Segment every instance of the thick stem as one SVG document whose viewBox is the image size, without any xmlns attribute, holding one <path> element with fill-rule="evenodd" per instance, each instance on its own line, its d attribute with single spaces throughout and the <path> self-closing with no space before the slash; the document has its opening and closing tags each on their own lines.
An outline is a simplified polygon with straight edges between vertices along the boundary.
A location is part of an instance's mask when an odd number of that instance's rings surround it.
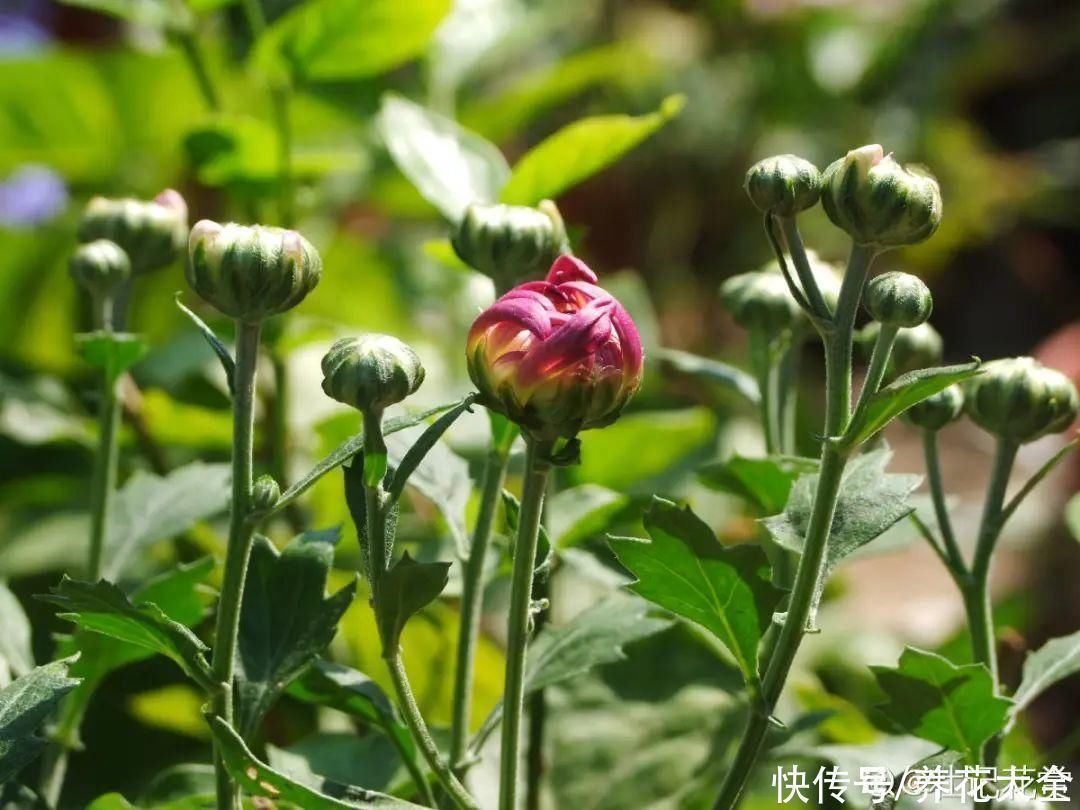
<svg viewBox="0 0 1080 810">
<path fill-rule="evenodd" d="M 937 431 L 923 429 L 922 440 L 927 478 L 936 517 L 944 546 L 945 555 L 949 569 L 957 581 L 963 581 L 969 575 L 953 529 L 946 502 L 944 485 L 940 467 L 937 439 Z"/>
<path fill-rule="evenodd" d="M 504 710 L 502 725 L 499 810 L 516 810 L 521 723 L 523 710 L 525 660 L 532 602 L 532 588 L 543 503 L 551 463 L 549 459 L 553 442 L 527 438 L 527 450 L 524 482 L 514 555 L 507 637 L 507 659 L 503 702 Z"/>
<path fill-rule="evenodd" d="M 843 473 L 848 456 L 827 440 L 823 446 L 818 484 L 801 556 L 785 619 L 767 662 L 760 698 L 752 703 L 745 730 L 714 807 L 718 810 L 731 810 L 737 806 L 761 751 L 769 722 L 805 632 L 824 567 L 828 540 Z M 852 342 L 855 318 L 874 254 L 868 246 L 853 245 L 831 329 L 824 335 L 826 354 L 826 437 L 840 436 L 850 420 L 851 397 Z"/>
<path fill-rule="evenodd" d="M 506 474 L 508 451 L 493 447 L 485 467 L 479 509 L 463 577 L 460 626 L 457 651 L 457 661 L 454 684 L 450 760 L 455 770 L 463 767 L 462 759 L 467 749 L 471 720 L 471 699 L 474 676 L 476 646 L 479 635 L 484 589 L 484 571 L 494 522 Z"/>
<path fill-rule="evenodd" d="M 120 418 L 119 400 L 117 394 L 117 381 L 109 380 L 109 374 L 105 371 L 102 387 L 102 397 L 99 409 L 99 437 L 98 452 L 94 460 L 93 481 L 91 504 L 91 525 L 88 560 L 88 577 L 92 582 L 102 578 L 104 547 L 110 522 L 111 507 L 117 478 L 118 458 L 118 434 Z"/>
<path fill-rule="evenodd" d="M 425 759 L 447 791 L 448 795 L 457 807 L 463 810 L 479 810 L 479 806 L 456 777 L 447 763 L 442 759 L 437 745 L 430 734 L 411 689 L 401 658 L 399 651 L 395 650 L 386 657 L 387 663 L 404 718 L 414 737 Z"/>
<path fill-rule="evenodd" d="M 229 533 L 224 572 L 217 612 L 212 668 L 218 691 L 213 702 L 215 714 L 231 724 L 233 716 L 233 688 L 235 661 L 244 588 L 253 535 L 252 527 L 247 519 L 250 506 L 253 472 L 253 439 L 256 367 L 261 325 L 238 322 L 236 338 L 236 364 L 234 374 L 233 419 L 232 492 Z M 239 790 L 229 776 L 219 755 L 215 753 L 218 810 L 233 810 L 240 807 Z"/>
</svg>

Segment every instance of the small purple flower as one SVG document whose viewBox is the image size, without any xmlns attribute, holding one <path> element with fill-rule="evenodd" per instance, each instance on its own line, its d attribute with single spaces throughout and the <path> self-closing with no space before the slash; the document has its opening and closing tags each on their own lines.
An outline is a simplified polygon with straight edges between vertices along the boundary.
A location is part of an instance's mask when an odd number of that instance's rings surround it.
<svg viewBox="0 0 1080 810">
<path fill-rule="evenodd" d="M 28 227 L 52 220 L 62 213 L 67 205 L 69 197 L 67 188 L 62 178 L 54 171 L 44 166 L 28 164 L 19 168 L 0 184 L 0 225 L 13 228 Z"/>
</svg>

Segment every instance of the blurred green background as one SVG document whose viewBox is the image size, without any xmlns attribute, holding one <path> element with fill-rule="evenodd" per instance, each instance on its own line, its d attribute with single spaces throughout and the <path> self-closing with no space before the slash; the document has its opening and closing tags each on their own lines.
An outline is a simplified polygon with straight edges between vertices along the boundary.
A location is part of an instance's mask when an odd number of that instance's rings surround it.
<svg viewBox="0 0 1080 810">
<path fill-rule="evenodd" d="M 294 82 L 290 103 L 295 209 L 282 208 L 272 90 L 280 67 L 253 45 L 244 17 L 229 0 L 6 0 L 0 10 L 0 569 L 35 620 L 34 646 L 43 661 L 61 624 L 26 596 L 46 590 L 61 570 L 78 571 L 93 441 L 94 376 L 74 351 L 73 334 L 88 328 L 88 310 L 66 275 L 77 219 L 90 194 L 149 197 L 168 185 L 181 190 L 197 218 L 278 223 L 288 216 L 324 255 L 324 281 L 274 334 L 264 375 L 264 416 L 288 415 L 288 445 L 280 448 L 269 430 L 259 443 L 260 466 L 290 479 L 357 426 L 318 389 L 318 359 L 331 336 L 348 331 L 388 331 L 416 344 L 430 373 L 415 405 L 441 402 L 468 391 L 461 348 L 469 322 L 491 294 L 489 284 L 448 258 L 445 220 L 399 173 L 374 122 L 383 94 L 392 90 L 449 117 L 499 146 L 511 163 L 557 129 L 585 115 L 653 112 L 673 93 L 687 98 L 683 112 L 623 159 L 557 199 L 579 254 L 616 290 L 639 320 L 649 350 L 668 345 L 742 364 L 744 341 L 716 300 L 718 282 L 770 258 L 759 217 L 740 189 L 745 168 L 764 155 L 793 151 L 823 166 L 857 144 L 880 142 L 901 161 L 927 165 L 941 181 L 945 222 L 930 242 L 880 259 L 877 267 L 913 271 L 930 283 L 948 360 L 1033 353 L 1080 380 L 1080 5 L 1073 0 L 720 0 L 652 2 L 641 0 L 374 0 L 357 23 L 349 73 L 312 69 Z M 556 739 L 554 806 L 630 807 L 630 795 L 598 782 L 600 751 L 626 757 L 648 739 L 659 753 L 626 768 L 647 774 L 658 806 L 680 806 L 678 786 L 707 771 L 663 770 L 720 751 L 738 724 L 719 711 L 732 680 L 681 630 L 635 647 L 632 661 L 562 693 L 554 713 L 595 713 L 596 740 Z M 600 524 L 585 526 L 573 545 L 587 547 L 608 526 L 632 521 L 643 494 L 685 495 L 731 538 L 753 531 L 737 505 L 702 490 L 689 475 L 696 463 L 756 444 L 751 412 L 728 395 L 650 364 L 647 386 L 616 428 L 586 436 L 583 466 L 566 472 L 561 485 L 596 484 L 618 496 Z M 902 640 L 941 646 L 963 659 L 959 604 L 929 553 L 909 548 L 858 562 L 835 598 L 832 630 L 813 643 L 798 691 L 803 709 L 832 701 L 857 715 L 823 734 L 838 745 L 873 740 L 865 663 L 891 663 Z M 209 351 L 172 302 L 184 279 L 177 265 L 140 282 L 131 325 L 153 346 L 128 393 L 124 469 L 165 472 L 192 459 L 226 460 L 230 422 L 223 384 Z M 164 764 L 206 756 L 206 739 L 194 701 L 166 663 L 147 661 L 114 674 L 96 699 L 84 735 L 89 751 L 72 761 L 71 807 L 108 789 L 137 790 Z M 1080 471 L 1068 464 L 1012 530 L 1015 549 L 1000 566 L 1006 678 L 1015 677 L 1025 650 L 1080 626 L 1080 551 L 1058 517 Z M 430 720 L 445 723 L 456 610 L 440 602 L 405 645 Z M 1030 746 L 1014 756 L 1078 763 L 1080 690 L 1065 686 L 1050 693 L 1033 711 Z M 946 473 L 960 498 L 959 517 L 974 516 L 989 450 L 983 437 L 960 428 L 946 444 Z M 363 608 L 339 635 L 337 652 L 358 666 L 379 666 Z M 316 489 L 294 524 L 328 525 L 345 520 L 338 479 Z M 552 590 L 567 612 L 597 577 L 587 554 L 568 562 Z M 802 223 L 806 242 L 830 259 L 842 259 L 847 239 L 816 208 Z M 446 540 L 443 519 L 420 499 L 402 528 L 407 540 Z M 314 721 L 287 703 L 271 719 L 267 740 L 288 746 Z M 481 653 L 480 702 L 489 707 L 501 690 L 499 644 L 491 639 Z M 481 419 L 455 430 L 453 464 L 476 466 L 484 427 Z M 214 527 L 200 527 L 180 543 L 180 558 L 218 547 Z M 201 52 L 218 109 L 213 110 L 184 51 L 192 41 Z M 911 438 L 900 427 L 892 437 L 900 468 L 920 470 Z M 813 426 L 821 369 L 806 368 L 805 423 Z M 294 1 L 264 0 L 269 23 L 291 13 Z M 1032 469 L 1053 449 L 1051 441 L 1030 447 L 1021 463 Z M 225 333 L 230 329 L 186 291 L 183 300 Z M 662 725 L 649 711 L 664 696 L 675 700 Z M 341 548 L 341 568 L 355 565 L 354 537 Z M 633 722 L 617 723 L 610 704 L 617 699 Z M 172 563 L 171 551 L 144 561 L 148 569 Z M 703 712 L 717 717 L 716 727 L 693 727 Z M 274 385 L 289 380 L 284 408 Z M 499 621 L 497 581 L 491 625 Z"/>
</svg>

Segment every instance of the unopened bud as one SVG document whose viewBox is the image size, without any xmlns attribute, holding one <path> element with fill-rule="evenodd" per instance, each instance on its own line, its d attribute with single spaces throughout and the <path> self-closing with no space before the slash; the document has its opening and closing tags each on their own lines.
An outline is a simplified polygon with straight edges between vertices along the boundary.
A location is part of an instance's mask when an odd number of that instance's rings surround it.
<svg viewBox="0 0 1080 810">
<path fill-rule="evenodd" d="M 864 295 L 864 303 L 867 310 L 874 319 L 884 325 L 902 328 L 913 328 L 925 322 L 930 316 L 932 309 L 932 298 L 929 288 L 918 278 L 910 274 L 899 272 L 887 272 L 869 280 Z"/>
<path fill-rule="evenodd" d="M 965 383 L 965 409 L 972 420 L 993 435 L 1020 443 L 1030 442 L 1045 435 L 1062 431 L 1076 419 L 1080 403 L 1075 385 L 1061 372 L 1044 366 L 1030 357 L 1018 357 L 993 361 L 984 365 L 981 373 Z"/>
<path fill-rule="evenodd" d="M 759 210 L 779 216 L 792 216 L 815 205 L 820 198 L 822 186 L 822 174 L 812 163 L 794 155 L 786 154 L 763 159 L 750 168 L 745 179 L 744 187 L 751 200 Z"/>
</svg>

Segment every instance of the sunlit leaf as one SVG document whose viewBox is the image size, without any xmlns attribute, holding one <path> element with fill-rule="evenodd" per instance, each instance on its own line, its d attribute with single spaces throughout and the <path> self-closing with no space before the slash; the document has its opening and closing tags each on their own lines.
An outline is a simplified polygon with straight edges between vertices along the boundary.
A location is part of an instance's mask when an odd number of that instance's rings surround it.
<svg viewBox="0 0 1080 810">
<path fill-rule="evenodd" d="M 416 562 L 406 552 L 393 566 L 382 575 L 380 582 L 380 599 L 378 607 L 378 620 L 380 633 L 385 649 L 392 650 L 399 645 L 401 632 L 409 618 L 438 597 L 446 587 L 450 563 L 438 562 Z"/>
<path fill-rule="evenodd" d="M 605 533 L 618 515 L 622 512 L 630 501 L 625 495 L 594 484 L 584 484 L 561 490 L 548 499 L 547 510 L 552 541 L 556 548 L 564 548 L 575 545 Z"/>
<path fill-rule="evenodd" d="M 34 669 L 0 690 L 0 786 L 37 756 L 46 745 L 46 740 L 37 733 L 62 697 L 77 685 L 78 681 L 67 676 L 71 659 L 64 659 Z"/>
<path fill-rule="evenodd" d="M 732 365 L 679 350 L 662 347 L 659 351 L 660 360 L 668 364 L 677 371 L 694 376 L 704 381 L 717 384 L 736 392 L 752 404 L 758 404 L 760 400 L 759 386 L 753 376 Z"/>
<path fill-rule="evenodd" d="M 702 483 L 712 489 L 732 494 L 744 499 L 763 515 L 773 515 L 783 510 L 795 481 L 799 475 L 817 470 L 817 460 L 790 456 L 776 456 L 765 458 L 749 458 L 736 455 L 725 461 L 708 464 L 698 471 L 698 476 Z"/>
<path fill-rule="evenodd" d="M 146 351 L 146 346 L 138 336 L 130 334 L 101 332 L 76 335 L 76 340 L 81 354 L 89 364 L 103 370 L 109 383 L 115 382 L 121 374 L 141 359 Z"/>
<path fill-rule="evenodd" d="M 1014 696 L 1013 714 L 1020 712 L 1032 703 L 1038 696 L 1057 683 L 1080 672 L 1080 631 L 1068 636 L 1052 639 L 1044 644 L 1041 648 L 1029 654 L 1024 662 L 1021 682 Z"/>
<path fill-rule="evenodd" d="M 34 658 L 31 643 L 31 629 L 29 621 L 20 603 L 4 582 L 0 580 L 0 629 L 0 668 L 5 666 L 16 676 L 24 675 L 34 668 Z"/>
</svg>

